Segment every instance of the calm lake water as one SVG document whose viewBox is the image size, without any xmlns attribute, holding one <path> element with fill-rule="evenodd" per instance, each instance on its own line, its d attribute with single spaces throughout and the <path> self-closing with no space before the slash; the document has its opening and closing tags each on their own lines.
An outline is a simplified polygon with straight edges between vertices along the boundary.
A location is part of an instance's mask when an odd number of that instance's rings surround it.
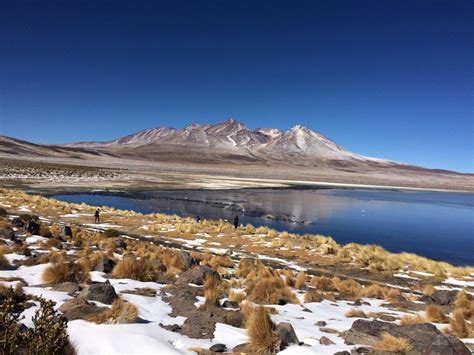
<svg viewBox="0 0 474 355">
<path fill-rule="evenodd" d="M 222 218 L 231 221 L 237 213 L 242 223 L 250 223 L 256 226 L 264 225 L 277 229 L 303 234 L 308 233 L 332 236 L 338 243 L 356 242 L 363 244 L 378 244 L 393 252 L 411 252 L 437 260 L 442 260 L 459 265 L 474 265 L 474 194 L 459 193 L 398 191 L 350 189 L 289 188 L 282 189 L 196 190 L 160 190 L 143 192 L 58 195 L 52 197 L 62 201 L 80 203 L 139 211 L 143 213 L 158 212 L 215 219 Z"/>
</svg>

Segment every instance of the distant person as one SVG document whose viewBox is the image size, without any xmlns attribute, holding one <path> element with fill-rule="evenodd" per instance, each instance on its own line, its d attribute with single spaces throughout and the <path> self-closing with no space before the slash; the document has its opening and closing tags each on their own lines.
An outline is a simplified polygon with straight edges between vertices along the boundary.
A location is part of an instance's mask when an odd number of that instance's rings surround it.
<svg viewBox="0 0 474 355">
<path fill-rule="evenodd" d="M 94 216 L 95 218 L 95 223 L 100 223 L 100 211 L 98 208 L 95 212 Z"/>
<path fill-rule="evenodd" d="M 239 218 L 237 214 L 234 218 L 234 225 L 235 229 L 237 229 L 239 224 Z"/>
<path fill-rule="evenodd" d="M 197 215 L 196 218 L 197 223 L 200 223 L 201 221 L 201 219 L 199 215 Z"/>
</svg>

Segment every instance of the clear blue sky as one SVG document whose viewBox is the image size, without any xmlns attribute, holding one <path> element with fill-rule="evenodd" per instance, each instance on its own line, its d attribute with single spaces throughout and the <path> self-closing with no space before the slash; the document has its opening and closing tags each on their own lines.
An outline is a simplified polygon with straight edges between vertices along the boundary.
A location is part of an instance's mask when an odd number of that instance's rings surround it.
<svg viewBox="0 0 474 355">
<path fill-rule="evenodd" d="M 215 1 L 30 1 L 17 0 L 0 2 L 0 134 L 42 143 L 58 143 L 87 140 L 106 140 L 150 127 L 165 126 L 182 127 L 192 122 L 217 122 L 232 116 L 253 128 L 263 126 L 287 129 L 295 124 L 302 124 L 322 133 L 348 149 L 366 155 L 404 161 L 423 166 L 474 172 L 473 75 L 473 1 L 442 0 L 266 1 L 225 0 Z"/>
</svg>

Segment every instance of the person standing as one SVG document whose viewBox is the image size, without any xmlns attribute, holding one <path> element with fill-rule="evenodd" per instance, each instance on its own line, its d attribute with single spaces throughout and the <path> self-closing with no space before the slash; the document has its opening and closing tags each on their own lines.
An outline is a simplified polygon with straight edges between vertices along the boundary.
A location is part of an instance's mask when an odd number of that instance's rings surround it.
<svg viewBox="0 0 474 355">
<path fill-rule="evenodd" d="M 239 224 L 239 218 L 237 214 L 234 218 L 234 225 L 235 229 L 237 229 Z"/>
<path fill-rule="evenodd" d="M 100 211 L 98 208 L 95 212 L 94 216 L 95 218 L 95 223 L 98 223 L 96 224 L 100 223 Z"/>
</svg>

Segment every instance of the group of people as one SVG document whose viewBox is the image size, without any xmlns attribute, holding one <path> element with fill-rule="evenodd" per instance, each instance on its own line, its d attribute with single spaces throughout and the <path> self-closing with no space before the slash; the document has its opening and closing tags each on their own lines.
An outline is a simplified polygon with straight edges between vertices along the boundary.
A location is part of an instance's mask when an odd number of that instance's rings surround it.
<svg viewBox="0 0 474 355">
<path fill-rule="evenodd" d="M 94 214 L 96 224 L 100 224 L 100 210 L 98 207 Z M 236 215 L 233 220 L 234 228 L 237 229 L 239 225 L 239 217 L 240 216 Z M 201 222 L 201 218 L 198 214 L 196 217 L 197 224 Z"/>
</svg>

